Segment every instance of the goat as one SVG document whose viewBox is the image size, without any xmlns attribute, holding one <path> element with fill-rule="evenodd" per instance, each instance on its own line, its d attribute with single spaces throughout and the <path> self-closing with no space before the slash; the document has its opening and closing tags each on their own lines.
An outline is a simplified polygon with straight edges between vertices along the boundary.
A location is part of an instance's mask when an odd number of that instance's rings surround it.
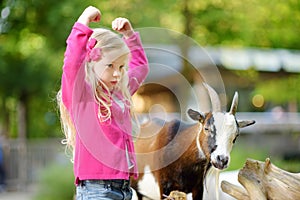
<svg viewBox="0 0 300 200">
<path fill-rule="evenodd" d="M 193 124 L 189 124 L 179 120 L 174 120 L 167 122 L 159 119 L 155 119 L 141 126 L 140 137 L 136 140 L 135 145 L 138 167 L 140 171 L 139 180 L 132 180 L 132 187 L 136 190 L 138 198 L 141 199 L 143 195 L 139 192 L 138 183 L 143 177 L 145 167 L 149 167 L 159 187 L 161 198 L 172 191 L 176 190 L 188 193 L 192 193 L 193 200 L 202 200 L 203 196 L 203 183 L 207 172 L 211 166 L 219 170 L 226 169 L 229 165 L 232 146 L 239 134 L 239 129 L 256 123 L 252 120 L 246 121 L 238 121 L 235 116 L 237 110 L 238 100 L 238 93 L 235 92 L 230 110 L 229 112 L 221 112 L 220 101 L 215 91 L 209 86 L 205 85 L 208 90 L 214 112 L 201 113 L 191 109 L 187 111 L 190 118 L 197 122 Z"/>
</svg>

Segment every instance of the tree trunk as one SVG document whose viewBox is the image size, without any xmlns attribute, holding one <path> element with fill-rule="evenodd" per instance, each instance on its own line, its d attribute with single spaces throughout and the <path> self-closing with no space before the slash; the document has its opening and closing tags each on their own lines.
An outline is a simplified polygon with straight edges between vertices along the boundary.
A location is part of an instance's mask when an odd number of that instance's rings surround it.
<svg viewBox="0 0 300 200">
<path fill-rule="evenodd" d="M 183 75 L 185 79 L 190 85 L 188 88 L 184 86 L 183 85 L 178 88 L 179 89 L 180 99 L 180 112 L 185 114 L 188 108 L 188 98 L 185 97 L 191 96 L 190 95 L 192 86 L 194 81 L 194 77 L 195 73 L 193 73 L 194 70 L 192 65 L 190 64 L 189 59 L 188 53 L 191 46 L 191 41 L 190 37 L 192 36 L 192 23 L 193 17 L 188 5 L 189 4 L 189 0 L 184 0 L 182 8 L 183 7 L 181 12 L 184 18 L 185 25 L 184 28 L 184 33 L 185 35 L 180 37 L 180 44 L 179 44 L 181 51 L 181 57 L 182 63 L 181 61 L 182 68 L 181 75 Z M 186 119 L 186 115 L 182 115 L 183 119 Z"/>
<path fill-rule="evenodd" d="M 0 136 L 5 136 L 3 137 L 8 138 L 9 136 L 9 132 L 10 118 L 9 114 L 10 114 L 7 107 L 6 102 L 6 98 L 4 97 L 2 97 L 2 103 L 1 101 L 2 106 L 1 106 L 2 108 L 1 109 L 3 117 L 3 121 L 1 125 L 0 126 L 1 130 L 0 131 Z"/>
<path fill-rule="evenodd" d="M 19 154 L 19 182 L 18 180 L 20 189 L 24 188 L 24 184 L 26 187 L 27 183 L 27 145 L 26 141 L 27 137 L 27 115 L 26 98 L 22 99 L 22 97 L 19 101 L 17 109 L 18 134 L 19 146 L 19 148 L 18 146 Z"/>
<path fill-rule="evenodd" d="M 243 200 L 247 199 L 252 200 L 281 200 L 279 199 L 291 200 L 300 199 L 300 173 L 290 173 L 281 169 L 277 167 L 271 163 L 269 158 L 264 162 L 248 159 L 243 167 L 240 171 L 238 176 L 238 180 L 244 188 L 237 186 L 233 185 L 226 181 L 222 181 L 221 186 L 222 190 L 226 193 L 239 200 Z"/>
<path fill-rule="evenodd" d="M 26 132 L 27 128 L 26 111 L 26 103 L 24 101 L 20 100 L 18 104 L 17 113 L 18 121 L 18 138 L 23 141 L 24 140 L 25 142 L 27 134 Z"/>
</svg>

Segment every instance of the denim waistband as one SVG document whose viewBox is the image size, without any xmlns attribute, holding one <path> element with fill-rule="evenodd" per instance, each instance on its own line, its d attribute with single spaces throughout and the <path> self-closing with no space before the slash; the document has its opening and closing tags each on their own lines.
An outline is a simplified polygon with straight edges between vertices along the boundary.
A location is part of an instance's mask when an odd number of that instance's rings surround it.
<svg viewBox="0 0 300 200">
<path fill-rule="evenodd" d="M 80 180 L 78 185 L 83 186 L 84 186 L 89 183 L 94 184 L 104 185 L 108 187 L 113 187 L 119 189 L 121 189 L 122 190 L 127 188 L 130 187 L 130 182 L 129 180 L 119 179 L 114 179 L 110 180 Z"/>
</svg>

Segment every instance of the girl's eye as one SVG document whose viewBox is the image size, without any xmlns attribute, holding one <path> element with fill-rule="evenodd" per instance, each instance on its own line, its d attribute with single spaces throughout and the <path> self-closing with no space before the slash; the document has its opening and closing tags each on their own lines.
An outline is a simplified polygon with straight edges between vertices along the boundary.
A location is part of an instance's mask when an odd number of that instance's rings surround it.
<svg viewBox="0 0 300 200">
<path fill-rule="evenodd" d="M 107 64 L 106 66 L 110 68 L 114 67 L 113 66 L 113 64 Z"/>
<path fill-rule="evenodd" d="M 119 66 L 119 70 L 120 69 L 124 68 L 124 65 L 120 65 L 122 66 Z"/>
</svg>

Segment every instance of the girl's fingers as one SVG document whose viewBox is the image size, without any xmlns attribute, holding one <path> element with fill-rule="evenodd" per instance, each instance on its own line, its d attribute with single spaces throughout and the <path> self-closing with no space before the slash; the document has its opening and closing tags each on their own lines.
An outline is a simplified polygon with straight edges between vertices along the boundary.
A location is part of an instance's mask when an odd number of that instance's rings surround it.
<svg viewBox="0 0 300 200">
<path fill-rule="evenodd" d="M 131 25 L 128 19 L 124 18 L 119 18 L 115 19 L 112 23 L 112 28 L 116 31 L 122 34 L 126 38 L 128 38 L 134 33 Z"/>
<path fill-rule="evenodd" d="M 119 25 L 120 29 L 121 29 L 125 28 L 126 22 L 126 20 L 121 20 Z"/>
<path fill-rule="evenodd" d="M 100 14 L 97 14 L 96 17 L 95 15 L 91 21 L 96 22 L 100 21 Z"/>
<path fill-rule="evenodd" d="M 119 18 L 115 19 L 112 23 L 112 27 L 114 30 L 118 30 L 118 31 L 122 30 L 125 26 L 127 21 L 125 18 Z"/>
<path fill-rule="evenodd" d="M 116 18 L 112 23 L 112 28 L 115 30 L 117 30 L 117 25 Z"/>
<path fill-rule="evenodd" d="M 98 21 L 100 21 L 101 17 L 101 12 L 99 10 L 95 18 L 96 23 Z"/>
<path fill-rule="evenodd" d="M 96 22 L 100 21 L 101 17 L 101 11 L 98 9 L 96 9 L 95 12 L 94 21 Z"/>
<path fill-rule="evenodd" d="M 113 24 L 112 27 L 114 30 L 119 30 L 119 21 L 120 20 L 116 19 L 111 23 Z"/>
<path fill-rule="evenodd" d="M 123 26 L 122 28 L 122 21 L 120 19 L 117 24 L 118 27 L 117 28 L 119 31 L 122 30 Z"/>
</svg>

